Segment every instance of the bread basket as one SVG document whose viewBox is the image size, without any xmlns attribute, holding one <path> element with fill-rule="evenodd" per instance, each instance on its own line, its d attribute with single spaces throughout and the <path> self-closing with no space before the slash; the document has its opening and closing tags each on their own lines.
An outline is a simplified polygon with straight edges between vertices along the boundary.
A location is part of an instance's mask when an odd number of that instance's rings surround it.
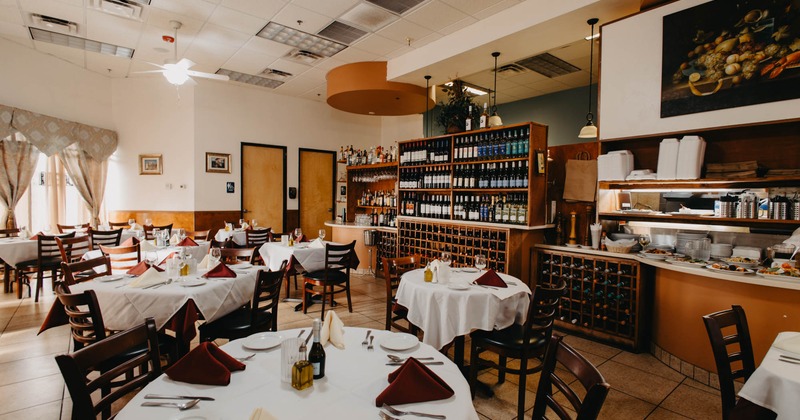
<svg viewBox="0 0 800 420">
<path fill-rule="evenodd" d="M 616 241 L 605 238 L 605 244 L 608 251 L 618 253 L 627 253 L 631 252 L 632 248 L 637 244 L 637 241 L 632 239 L 621 239 Z"/>
</svg>

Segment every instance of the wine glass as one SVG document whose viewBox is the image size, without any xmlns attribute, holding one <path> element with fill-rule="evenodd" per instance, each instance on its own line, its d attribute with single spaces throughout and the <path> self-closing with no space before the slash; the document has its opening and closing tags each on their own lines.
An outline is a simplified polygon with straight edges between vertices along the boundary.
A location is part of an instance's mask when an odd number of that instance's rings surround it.
<svg viewBox="0 0 800 420">
<path fill-rule="evenodd" d="M 252 219 L 251 222 L 251 226 L 254 230 L 257 226 L 257 221 L 256 219 Z"/>
<path fill-rule="evenodd" d="M 49 235 L 50 233 L 51 235 L 52 227 L 50 224 L 48 224 L 46 225 L 45 226 L 45 234 Z M 24 226 L 20 228 L 20 230 L 24 229 Z"/>
<path fill-rule="evenodd" d="M 297 242 L 298 241 L 301 239 L 301 238 L 303 234 L 302 229 L 299 227 L 294 230 L 294 234 Z"/>
<path fill-rule="evenodd" d="M 486 268 L 487 264 L 487 262 L 486 255 L 480 254 L 476 255 L 475 254 L 474 263 L 475 267 L 479 270 L 482 270 Z"/>
<path fill-rule="evenodd" d="M 319 229 L 318 234 L 318 236 L 320 240 L 324 240 L 324 239 L 326 235 L 326 230 L 324 229 Z"/>
<path fill-rule="evenodd" d="M 651 243 L 651 239 L 649 235 L 644 234 L 639 236 L 638 239 L 639 244 L 642 246 L 642 250 L 646 249 L 647 246 Z"/>
<path fill-rule="evenodd" d="M 152 224 L 152 220 L 150 218 L 146 218 L 145 221 L 145 226 L 151 226 Z"/>
<path fill-rule="evenodd" d="M 149 266 L 154 266 L 158 258 L 157 253 L 155 252 L 150 251 L 145 253 L 145 258 Z"/>
<path fill-rule="evenodd" d="M 212 261 L 209 262 L 214 264 L 209 264 L 209 267 L 212 268 L 217 265 L 217 264 L 221 259 L 221 249 L 217 247 L 215 247 L 210 249 L 210 257 Z"/>
<path fill-rule="evenodd" d="M 128 220 L 128 224 L 130 228 L 133 228 L 136 222 L 134 218 L 129 218 Z"/>
<path fill-rule="evenodd" d="M 451 252 L 447 251 L 442 251 L 441 254 L 440 258 L 441 262 L 448 266 L 450 266 L 452 262 L 452 256 Z"/>
<path fill-rule="evenodd" d="M 244 227 L 245 219 L 241 218 L 239 220 L 239 224 L 242 228 Z"/>
</svg>

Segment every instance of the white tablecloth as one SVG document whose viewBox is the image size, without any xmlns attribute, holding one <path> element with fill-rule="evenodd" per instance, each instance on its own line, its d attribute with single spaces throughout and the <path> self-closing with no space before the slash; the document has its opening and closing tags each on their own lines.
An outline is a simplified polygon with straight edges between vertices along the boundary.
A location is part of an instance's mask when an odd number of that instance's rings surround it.
<svg viewBox="0 0 800 420">
<path fill-rule="evenodd" d="M 240 246 L 245 246 L 247 242 L 246 241 L 246 235 L 245 231 L 239 229 L 232 231 L 226 231 L 223 229 L 219 229 L 215 236 L 215 240 L 219 242 L 223 242 L 229 239 L 229 238 L 233 238 L 234 243 Z"/>
<path fill-rule="evenodd" d="M 783 332 L 778 335 L 773 344 L 761 363 L 739 392 L 739 396 L 745 398 L 751 402 L 771 410 L 777 414 L 779 419 L 796 419 L 798 415 L 798 406 L 797 399 L 800 394 L 800 365 L 779 361 L 779 355 L 783 354 L 796 358 L 800 358 L 800 353 L 794 353 L 777 348 L 775 345 L 783 340 L 800 335 L 798 332 Z"/>
<path fill-rule="evenodd" d="M 525 283 L 509 275 L 498 273 L 509 286 L 504 289 L 489 289 L 473 285 L 466 290 L 455 290 L 444 284 L 424 282 L 424 270 L 420 269 L 403 274 L 396 296 L 397 302 L 408 309 L 407 319 L 424 331 L 423 341 L 437 349 L 441 348 L 452 341 L 455 337 L 465 335 L 476 329 L 484 330 L 501 329 L 516 323 L 523 324 L 526 318 L 530 297 L 530 289 Z M 451 279 L 453 283 L 468 283 L 479 277 L 481 273 L 467 273 L 453 270 Z"/>
<path fill-rule="evenodd" d="M 38 250 L 36 240 L 13 238 L 0 238 L 0 259 L 13 266 L 23 261 L 36 259 Z M 121 240 L 121 242 L 135 235 L 130 230 L 123 230 Z"/>
<path fill-rule="evenodd" d="M 90 289 L 94 289 L 100 305 L 106 327 L 111 330 L 124 330 L 139 324 L 147 317 L 154 317 L 158 330 L 163 327 L 169 319 L 191 299 L 207 321 L 213 321 L 231 312 L 251 300 L 254 290 L 257 267 L 244 270 L 237 270 L 237 278 L 225 278 L 203 279 L 199 276 L 206 271 L 201 269 L 198 274 L 183 277 L 179 279 L 197 279 L 207 281 L 204 285 L 192 287 L 182 287 L 180 281 L 153 289 L 132 288 L 127 286 L 134 278 L 126 278 L 122 280 L 106 282 L 94 280 L 70 286 L 72 292 L 77 293 Z M 162 279 L 167 280 L 166 272 L 161 272 Z"/>
<path fill-rule="evenodd" d="M 306 272 L 311 272 L 324 269 L 325 265 L 325 248 L 317 248 L 309 246 L 310 243 L 301 243 L 291 247 L 278 242 L 267 242 L 260 247 L 259 252 L 269 269 L 274 271 L 279 269 L 283 260 L 291 261 L 293 256 Z M 293 266 L 297 269 L 297 265 Z"/>
<path fill-rule="evenodd" d="M 201 262 L 202 260 L 209 252 L 210 242 L 206 241 L 197 241 L 198 246 L 194 246 L 184 247 L 188 253 L 190 253 L 197 263 Z M 160 265 L 168 257 L 173 253 L 179 251 L 179 247 L 171 246 L 155 250 L 157 257 L 156 265 Z M 85 253 L 83 259 L 90 259 L 102 256 L 102 252 L 99 250 L 93 250 Z M 153 251 L 142 251 L 140 256 L 142 260 L 146 260 L 147 254 L 145 253 Z M 124 274 L 128 269 L 122 270 L 114 270 L 114 274 Z M 132 267 L 136 263 L 131 263 Z"/>
<path fill-rule="evenodd" d="M 192 418 L 212 420 L 221 419 L 248 419 L 255 408 L 262 407 L 278 419 L 377 419 L 379 410 L 375 405 L 375 399 L 388 385 L 387 376 L 398 367 L 386 365 L 388 352 L 379 345 L 382 338 L 392 333 L 385 331 L 375 331 L 375 350 L 369 353 L 359 344 L 367 332 L 363 328 L 345 328 L 345 350 L 338 350 L 330 344 L 326 346 L 326 376 L 315 381 L 312 387 L 299 392 L 280 380 L 280 347 L 256 352 L 256 356 L 246 363 L 246 370 L 232 373 L 229 386 L 194 385 L 171 380 L 164 374 L 142 389 L 121 411 L 115 419 L 163 419 Z M 471 420 L 479 419 L 472 403 L 468 383 L 455 365 L 444 356 L 429 346 L 423 344 L 404 352 L 390 352 L 404 356 L 433 357 L 444 362 L 442 366 L 428 366 L 450 386 L 456 394 L 449 399 L 422 403 L 398 405 L 398 409 L 443 414 L 454 420 Z M 166 394 L 200 395 L 213 397 L 216 401 L 202 401 L 190 410 L 179 412 L 174 408 L 158 407 L 140 407 L 144 396 L 149 393 Z M 242 347 L 243 338 L 226 344 L 222 348 L 234 357 L 240 357 L 254 352 Z M 278 331 L 285 337 L 296 337 L 298 330 Z"/>
</svg>

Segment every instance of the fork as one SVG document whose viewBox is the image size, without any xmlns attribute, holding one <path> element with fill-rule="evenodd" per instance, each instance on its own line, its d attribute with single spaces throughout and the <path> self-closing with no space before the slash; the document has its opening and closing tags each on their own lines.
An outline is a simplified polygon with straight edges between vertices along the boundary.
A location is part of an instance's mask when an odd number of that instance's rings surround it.
<svg viewBox="0 0 800 420">
<path fill-rule="evenodd" d="M 253 353 L 247 356 L 241 357 L 236 358 L 237 360 L 241 362 L 250 360 L 251 359 L 257 354 Z"/>
<path fill-rule="evenodd" d="M 412 415 L 420 417 L 424 417 L 438 419 L 446 419 L 446 415 L 440 415 L 432 414 L 417 412 L 409 411 L 407 412 L 398 410 L 384 403 L 381 408 L 386 410 L 392 414 L 398 416 Z"/>
<path fill-rule="evenodd" d="M 370 337 L 371 331 L 372 330 L 368 330 L 364 339 L 361 344 L 362 344 L 362 348 L 363 346 L 367 346 L 369 343 L 368 341 Z"/>
<path fill-rule="evenodd" d="M 373 351 L 374 349 L 373 343 L 374 337 L 375 336 L 370 336 L 369 341 L 369 345 L 368 343 L 367 350 L 369 351 Z"/>
</svg>

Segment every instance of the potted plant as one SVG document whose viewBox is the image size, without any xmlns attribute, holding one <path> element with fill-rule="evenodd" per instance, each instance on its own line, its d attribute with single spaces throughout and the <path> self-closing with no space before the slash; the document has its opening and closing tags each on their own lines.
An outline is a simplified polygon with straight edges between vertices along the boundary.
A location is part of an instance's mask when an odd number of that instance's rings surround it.
<svg viewBox="0 0 800 420">
<path fill-rule="evenodd" d="M 457 133 L 465 130 L 465 121 L 470 112 L 470 106 L 472 106 L 472 123 L 474 128 L 480 113 L 477 106 L 465 92 L 462 80 L 454 80 L 452 85 L 447 92 L 448 96 L 448 102 L 439 102 L 439 109 L 436 118 L 438 125 L 442 127 L 446 133 Z"/>
</svg>

